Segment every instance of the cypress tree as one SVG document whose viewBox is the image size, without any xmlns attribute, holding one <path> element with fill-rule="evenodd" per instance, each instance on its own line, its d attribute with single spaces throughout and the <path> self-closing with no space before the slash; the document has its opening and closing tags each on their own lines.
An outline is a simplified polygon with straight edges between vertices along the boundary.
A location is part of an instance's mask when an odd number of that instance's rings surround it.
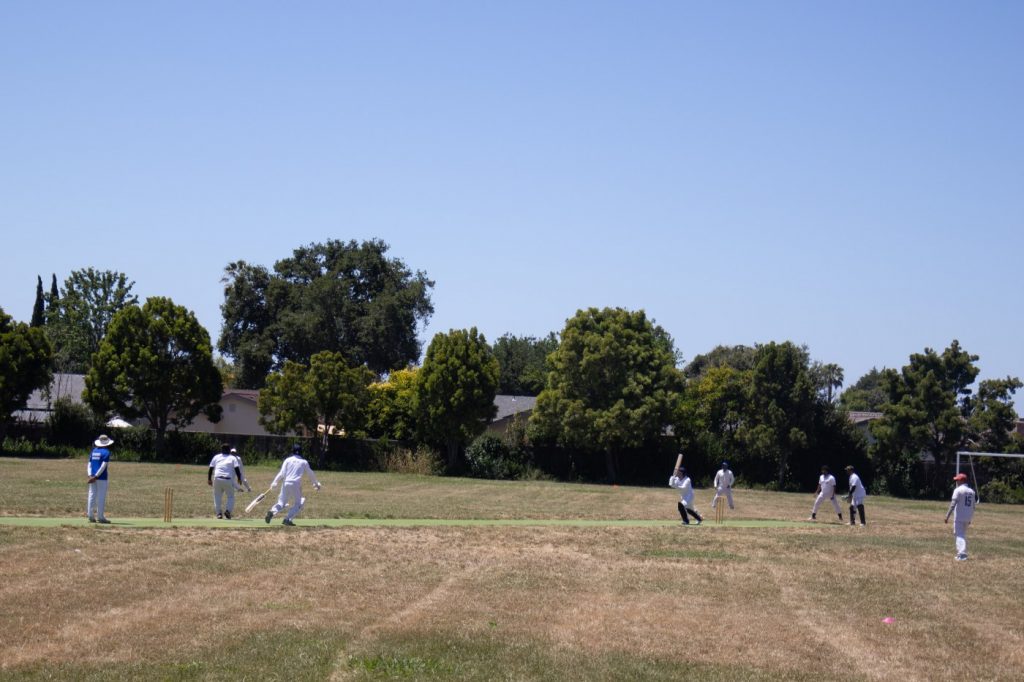
<svg viewBox="0 0 1024 682">
<path fill-rule="evenodd" d="M 58 305 L 59 305 L 59 292 L 55 273 L 52 274 L 51 287 L 49 296 L 47 302 L 47 322 L 51 322 L 56 318 Z"/>
<path fill-rule="evenodd" d="M 30 324 L 31 327 L 41 327 L 44 323 L 44 302 L 43 287 L 41 277 L 37 275 L 37 284 L 35 302 L 33 307 L 33 311 Z"/>
</svg>

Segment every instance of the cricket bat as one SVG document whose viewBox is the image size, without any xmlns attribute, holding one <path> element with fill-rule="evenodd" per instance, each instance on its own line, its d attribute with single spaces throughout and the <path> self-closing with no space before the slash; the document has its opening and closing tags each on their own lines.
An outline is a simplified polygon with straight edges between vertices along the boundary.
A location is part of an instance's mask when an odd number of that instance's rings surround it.
<svg viewBox="0 0 1024 682">
<path fill-rule="evenodd" d="M 679 452 L 675 465 L 675 469 L 678 469 L 682 467 L 683 458 L 683 454 Z"/>
<path fill-rule="evenodd" d="M 272 488 L 268 488 L 266 491 L 260 494 L 251 501 L 245 508 L 245 512 L 248 513 L 253 509 L 265 498 L 267 494 L 271 492 Z"/>
</svg>

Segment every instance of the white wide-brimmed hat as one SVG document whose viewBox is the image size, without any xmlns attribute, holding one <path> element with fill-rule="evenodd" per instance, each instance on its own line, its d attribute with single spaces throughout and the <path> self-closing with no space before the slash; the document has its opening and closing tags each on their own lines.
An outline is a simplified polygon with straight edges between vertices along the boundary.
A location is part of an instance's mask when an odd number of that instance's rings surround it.
<svg viewBox="0 0 1024 682">
<path fill-rule="evenodd" d="M 93 443 L 98 447 L 104 448 L 114 443 L 115 442 L 106 435 L 102 435 Z"/>
</svg>

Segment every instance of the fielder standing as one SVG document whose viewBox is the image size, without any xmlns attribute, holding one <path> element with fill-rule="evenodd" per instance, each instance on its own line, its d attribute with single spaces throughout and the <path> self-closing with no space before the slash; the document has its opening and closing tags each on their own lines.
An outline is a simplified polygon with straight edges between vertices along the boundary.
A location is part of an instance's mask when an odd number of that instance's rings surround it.
<svg viewBox="0 0 1024 682">
<path fill-rule="evenodd" d="M 721 463 L 721 469 L 717 472 L 714 480 L 714 484 L 716 491 L 711 504 L 713 510 L 716 509 L 720 498 L 726 496 L 730 510 L 734 508 L 732 493 L 732 487 L 735 481 L 735 477 L 729 468 L 729 464 L 726 460 Z"/>
<path fill-rule="evenodd" d="M 840 505 L 835 498 L 836 479 L 831 474 L 828 466 L 822 466 L 818 484 L 816 491 L 817 496 L 813 505 L 811 514 L 807 521 L 816 520 L 816 514 L 822 502 L 826 499 L 830 501 L 836 512 L 841 523 L 843 520 Z"/>
<path fill-rule="evenodd" d="M 211 461 L 208 470 L 208 483 L 213 489 L 213 496 L 216 518 L 220 519 L 224 517 L 231 520 L 233 510 L 236 481 L 241 484 L 241 473 L 238 466 L 238 459 L 230 453 L 230 446 L 225 443 L 222 447 L 221 453 L 216 454 Z M 226 493 L 227 501 L 222 513 L 222 500 Z"/>
<path fill-rule="evenodd" d="M 859 513 L 860 525 L 866 526 L 864 502 L 866 495 L 866 491 L 862 482 L 852 465 L 848 465 L 845 469 L 849 477 L 848 481 L 849 489 L 847 497 L 847 501 L 849 505 L 849 511 L 850 525 L 856 525 L 856 516 L 855 512 Z"/>
<path fill-rule="evenodd" d="M 677 467 L 669 480 L 669 486 L 680 490 L 680 500 L 677 504 L 677 508 L 682 519 L 682 525 L 689 525 L 688 515 L 695 517 L 697 525 L 702 524 L 702 517 L 693 506 L 694 494 L 691 479 L 686 475 L 684 467 Z"/>
<path fill-rule="evenodd" d="M 87 513 L 88 521 L 104 524 L 111 523 L 105 516 L 105 504 L 108 487 L 108 474 L 110 458 L 109 447 L 115 442 L 106 435 L 100 435 L 94 444 L 87 467 L 87 480 L 88 484 L 87 503 Z"/>
<path fill-rule="evenodd" d="M 301 484 L 304 473 L 309 476 L 315 488 L 319 491 L 321 486 L 307 461 L 302 457 L 300 445 L 294 444 L 291 455 L 285 459 L 279 472 L 273 480 L 270 487 L 274 489 L 283 480 L 277 503 L 268 511 L 265 517 L 265 522 L 269 524 L 272 518 L 286 506 L 291 497 L 291 507 L 282 523 L 287 526 L 294 526 L 293 520 L 303 508 L 306 499 L 302 495 Z"/>
<path fill-rule="evenodd" d="M 948 523 L 949 517 L 953 515 L 954 523 L 955 546 L 957 551 L 956 560 L 963 561 L 968 559 L 966 532 L 968 527 L 972 521 L 976 502 L 976 492 L 968 486 L 966 474 L 958 473 L 952 480 L 960 484 L 953 491 L 951 503 L 947 512 L 944 523 Z"/>
</svg>

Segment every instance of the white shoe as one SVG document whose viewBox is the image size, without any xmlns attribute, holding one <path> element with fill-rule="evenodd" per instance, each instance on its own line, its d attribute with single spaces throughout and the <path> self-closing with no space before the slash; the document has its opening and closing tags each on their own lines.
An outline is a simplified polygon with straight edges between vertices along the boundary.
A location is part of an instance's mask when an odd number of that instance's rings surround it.
<svg viewBox="0 0 1024 682">
<path fill-rule="evenodd" d="M 955 557 L 957 561 L 966 561 L 968 558 L 966 554 L 959 554 Z"/>
</svg>

